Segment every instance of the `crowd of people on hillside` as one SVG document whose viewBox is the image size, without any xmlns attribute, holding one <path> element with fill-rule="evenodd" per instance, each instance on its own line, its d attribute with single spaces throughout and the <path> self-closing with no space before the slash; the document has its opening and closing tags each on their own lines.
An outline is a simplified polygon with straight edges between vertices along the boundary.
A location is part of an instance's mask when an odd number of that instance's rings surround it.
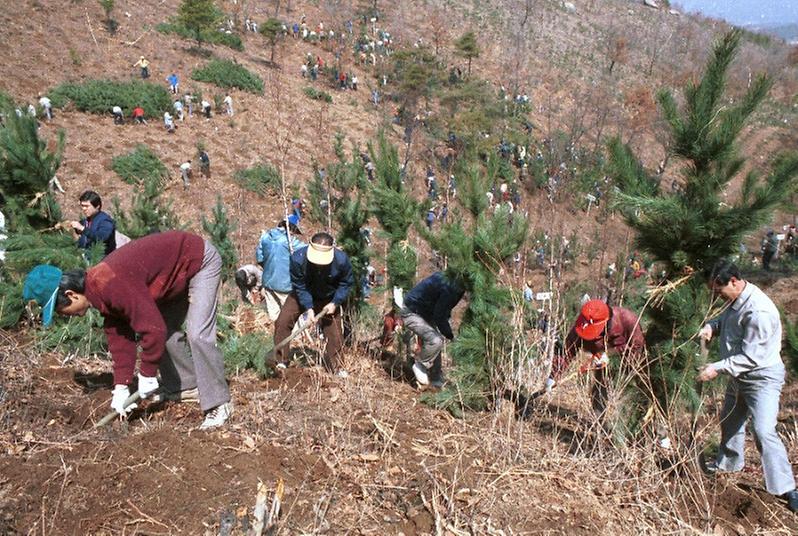
<svg viewBox="0 0 798 536">
<path fill-rule="evenodd" d="M 23 298 L 40 303 L 44 326 L 50 325 L 55 315 L 84 315 L 92 307 L 101 313 L 112 359 L 114 384 L 110 408 L 126 417 L 136 408 L 130 402 L 133 386 L 142 399 L 199 403 L 203 413 L 202 430 L 223 426 L 233 414 L 233 403 L 217 338 L 218 295 L 222 278 L 222 260 L 214 244 L 195 234 L 182 231 L 165 231 L 131 241 L 119 233 L 96 191 L 86 191 L 78 197 L 83 219 L 67 222 L 79 247 L 87 252 L 101 246 L 104 258 L 92 268 L 64 271 L 52 265 L 38 265 L 26 276 Z M 722 373 L 730 377 L 722 412 L 720 449 L 717 459 L 706 467 L 710 471 L 740 471 L 744 466 L 745 421 L 752 420 L 768 492 L 786 499 L 791 510 L 798 511 L 798 493 L 784 446 L 775 429 L 785 371 L 780 355 L 781 323 L 777 308 L 764 292 L 742 276 L 736 264 L 724 258 L 704 274 L 711 292 L 731 306 L 705 325 L 697 335 L 706 341 L 720 339 L 720 359 L 701 367 L 697 380 L 708 383 Z M 325 340 L 322 364 L 327 372 L 345 380 L 349 375 L 343 355 L 344 339 L 342 311 L 355 285 L 361 285 L 364 297 L 377 283 L 377 268 L 367 265 L 363 281 L 355 281 L 351 260 L 327 230 L 307 236 L 302 231 L 303 200 L 293 198 L 290 212 L 259 236 L 252 261 L 237 269 L 234 276 L 242 301 L 263 308 L 272 323 L 274 343 L 291 340 L 293 331 L 316 325 Z M 550 393 L 567 379 L 569 370 L 582 352 L 588 355 L 574 373 L 592 375 L 591 406 L 600 420 L 606 419 L 612 359 L 618 359 L 623 369 L 644 366 L 646 344 L 638 313 L 603 300 L 585 299 L 564 341 L 558 341 L 542 391 Z M 465 284 L 439 270 L 423 278 L 399 298 L 385 315 L 382 342 L 388 348 L 400 332 L 414 381 L 422 387 L 442 388 L 446 381 L 442 358 L 445 341 L 457 337 L 451 321 L 452 310 L 466 297 Z M 532 160 L 529 147 L 500 140 L 496 152 L 519 169 L 518 177 L 496 181 L 484 194 L 491 215 L 522 211 L 522 186 Z M 430 204 L 424 221 L 429 231 L 449 219 L 449 203 L 457 198 L 457 180 L 451 173 L 442 188 L 432 166 L 428 166 L 424 188 Z M 194 97 L 188 92 L 181 96 L 179 75 L 173 71 L 165 80 L 174 99 L 172 110 L 163 113 L 163 128 L 170 134 L 193 113 Z M 761 242 L 762 267 L 768 272 L 780 253 L 797 256 L 796 226 L 789 226 L 782 235 L 770 230 Z M 391 35 L 377 27 L 373 18 L 371 35 L 355 41 L 355 53 L 362 63 L 377 64 L 377 56 L 391 54 Z M 321 22 L 311 30 L 303 15 L 298 23 L 283 26 L 284 34 L 311 41 L 331 41 L 353 33 L 351 20 L 344 31 L 327 30 Z M 563 163 L 546 171 L 549 200 L 553 200 L 563 176 L 577 171 Z M 648 277 L 650 266 L 634 251 L 623 268 L 625 278 Z M 321 56 L 308 53 L 299 73 L 315 81 L 326 66 Z M 277 345 L 269 365 L 279 372 L 291 365 L 289 346 Z M 358 78 L 353 72 L 333 70 L 331 74 L 340 89 L 358 90 Z M 39 111 L 31 103 L 25 113 L 53 120 L 52 102 L 39 94 Z M 552 266 L 543 237 L 533 249 L 537 264 Z M 192 158 L 178 165 L 184 189 L 191 188 Z M 524 280 L 520 299 L 529 304 L 540 299 L 529 280 Z M 521 92 L 512 97 L 501 87 L 502 100 L 528 107 L 529 95 Z M 210 177 L 210 157 L 199 147 L 196 156 L 203 176 Z M 150 77 L 150 62 L 143 55 L 134 65 L 143 80 Z M 368 180 L 374 182 L 376 169 L 368 154 L 360 154 Z M 235 103 L 228 92 L 222 101 L 222 112 L 233 117 Z M 146 110 L 137 105 L 130 116 L 135 123 L 146 124 Z M 120 105 L 110 108 L 114 124 L 124 124 L 126 117 Z M 211 118 L 211 102 L 201 100 L 198 107 L 207 120 Z M 541 315 L 538 330 L 550 332 L 548 317 Z M 259 24 L 247 17 L 245 29 L 257 33 Z M 598 182 L 590 203 L 599 203 L 602 188 Z M 560 255 L 567 257 L 568 239 L 562 237 Z M 668 448 L 670 439 L 660 437 L 660 446 Z M 513 259 L 516 271 L 521 262 L 520 252 Z M 610 265 L 606 277 L 615 276 L 615 264 Z M 371 93 L 376 106 L 380 93 Z M 539 149 L 534 160 L 544 159 Z M 363 237 L 370 242 L 370 229 Z"/>
</svg>

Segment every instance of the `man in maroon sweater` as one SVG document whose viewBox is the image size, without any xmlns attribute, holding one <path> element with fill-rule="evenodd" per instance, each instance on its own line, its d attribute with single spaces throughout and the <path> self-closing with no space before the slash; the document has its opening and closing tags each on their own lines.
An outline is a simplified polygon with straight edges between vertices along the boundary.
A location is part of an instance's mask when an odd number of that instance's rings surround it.
<svg viewBox="0 0 798 536">
<path fill-rule="evenodd" d="M 642 356 L 645 348 L 645 340 L 639 325 L 639 318 L 633 311 L 620 307 L 610 307 L 602 300 L 590 300 L 583 305 L 580 314 L 566 339 L 563 353 L 553 357 L 551 374 L 546 383 L 546 390 L 550 391 L 568 367 L 580 350 L 591 354 L 592 358 L 579 368 L 584 372 L 595 370 L 595 378 L 592 391 L 592 405 L 598 415 L 602 417 L 606 409 L 607 395 L 609 379 L 605 368 L 609 362 L 607 352 L 613 350 L 619 353 L 622 359 L 629 361 L 639 360 Z"/>
<path fill-rule="evenodd" d="M 157 374 L 160 369 L 163 386 L 161 399 L 187 399 L 188 392 L 198 389 L 200 404 L 206 415 L 201 430 L 223 425 L 232 412 L 229 389 L 224 376 L 223 356 L 216 344 L 216 308 L 222 261 L 214 246 L 197 235 L 179 231 L 169 231 L 136 240 L 110 254 L 101 262 L 87 271 L 75 270 L 62 273 L 53 266 L 38 266 L 29 275 L 26 284 L 26 297 L 37 299 L 44 308 L 44 324 L 51 322 L 53 308 L 58 314 L 83 316 L 90 307 L 95 307 L 104 317 L 104 327 L 113 361 L 115 390 L 111 406 L 122 415 L 128 413 L 123 401 L 130 395 L 128 385 L 133 381 L 138 345 L 141 349 L 138 382 L 139 393 L 145 398 L 158 390 Z M 46 281 L 52 281 L 52 295 L 47 299 L 50 290 Z M 180 330 L 185 320 L 185 334 Z"/>
</svg>

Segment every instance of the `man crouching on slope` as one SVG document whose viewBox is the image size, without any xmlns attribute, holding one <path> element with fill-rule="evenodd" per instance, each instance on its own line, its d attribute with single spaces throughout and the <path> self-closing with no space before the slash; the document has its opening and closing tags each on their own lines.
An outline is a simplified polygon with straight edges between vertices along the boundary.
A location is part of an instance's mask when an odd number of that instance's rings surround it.
<svg viewBox="0 0 798 536">
<path fill-rule="evenodd" d="M 124 406 L 134 374 L 138 344 L 142 349 L 138 378 L 138 390 L 143 399 L 155 393 L 159 386 L 156 376 L 159 369 L 164 387 L 159 399 L 186 400 L 196 388 L 205 417 L 200 429 L 208 429 L 222 425 L 232 413 L 229 389 L 224 376 L 223 357 L 216 343 L 216 310 L 221 271 L 221 259 L 215 247 L 197 235 L 179 231 L 169 231 L 136 240 L 110 254 L 101 262 L 87 271 L 75 270 L 62 273 L 57 267 L 46 265 L 36 266 L 26 278 L 23 295 L 26 300 L 35 299 L 43 308 L 43 325 L 52 323 L 53 311 L 69 316 L 83 316 L 91 306 L 97 308 L 104 317 L 104 328 L 112 358 L 115 385 L 111 407 L 122 416 L 133 408 Z M 185 320 L 185 334 L 180 330 Z"/>
</svg>

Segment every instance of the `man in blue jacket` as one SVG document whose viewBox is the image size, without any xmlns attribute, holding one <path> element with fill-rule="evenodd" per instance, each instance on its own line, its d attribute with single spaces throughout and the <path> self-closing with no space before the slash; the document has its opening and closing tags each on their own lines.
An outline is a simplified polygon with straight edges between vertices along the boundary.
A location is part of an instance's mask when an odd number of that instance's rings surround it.
<svg viewBox="0 0 798 536">
<path fill-rule="evenodd" d="M 278 343 L 289 336 L 294 325 L 300 316 L 304 316 L 305 322 L 315 322 L 318 315 L 325 315 L 321 319 L 321 327 L 327 342 L 324 359 L 325 369 L 345 378 L 348 374 L 341 367 L 341 351 L 343 344 L 341 320 L 341 306 L 346 299 L 354 283 L 350 260 L 344 252 L 334 247 L 334 238 L 324 231 L 313 235 L 309 245 L 294 252 L 290 260 L 290 277 L 293 291 L 287 298 L 275 323 L 274 342 Z M 275 356 L 278 366 L 285 363 L 287 348 L 282 348 L 276 352 Z"/>
<path fill-rule="evenodd" d="M 400 312 L 404 326 L 404 340 L 408 355 L 414 362 L 412 369 L 419 386 L 443 387 L 443 379 L 441 363 L 441 353 L 444 341 L 443 337 L 452 341 L 454 335 L 450 325 L 451 311 L 463 297 L 464 291 L 462 285 L 446 276 L 441 272 L 436 272 L 420 282 L 405 296 L 403 306 Z M 421 343 L 420 355 L 415 355 L 415 348 L 411 340 L 413 334 L 417 335 Z"/>
<path fill-rule="evenodd" d="M 292 289 L 290 273 L 290 258 L 293 253 L 307 245 L 296 236 L 302 234 L 297 224 L 298 218 L 292 214 L 287 220 L 282 220 L 272 229 L 262 234 L 256 253 L 256 260 L 263 267 L 262 286 L 266 311 L 273 323 L 280 314 L 281 309 Z"/>
<path fill-rule="evenodd" d="M 102 203 L 101 198 L 95 191 L 87 190 L 79 198 L 80 205 L 85 218 L 80 221 L 72 221 L 71 226 L 78 237 L 78 248 L 89 249 L 96 243 L 101 242 L 105 244 L 104 254 L 108 255 L 116 249 L 116 229 L 114 220 L 102 210 Z"/>
</svg>

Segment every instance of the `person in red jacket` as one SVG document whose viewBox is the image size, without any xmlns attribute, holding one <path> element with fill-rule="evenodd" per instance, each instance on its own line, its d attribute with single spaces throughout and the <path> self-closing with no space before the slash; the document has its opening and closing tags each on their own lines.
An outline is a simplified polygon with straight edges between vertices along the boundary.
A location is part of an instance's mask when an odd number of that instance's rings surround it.
<svg viewBox="0 0 798 536">
<path fill-rule="evenodd" d="M 563 352 L 553 357 L 551 375 L 546 381 L 546 390 L 550 391 L 556 384 L 580 350 L 591 354 L 591 358 L 580 366 L 582 372 L 593 370 L 595 375 L 592 392 L 592 405 L 598 415 L 602 417 L 606 409 L 608 385 L 608 377 L 606 369 L 609 362 L 607 352 L 614 351 L 620 354 L 623 359 L 633 361 L 642 357 L 645 347 L 645 340 L 639 324 L 639 318 L 635 313 L 622 307 L 610 307 L 601 300 L 590 300 L 583 305 L 580 314 L 566 339 Z"/>
<path fill-rule="evenodd" d="M 140 106 L 138 106 L 133 109 L 132 116 L 134 121 L 140 124 L 146 124 L 145 115 L 144 109 Z"/>
<path fill-rule="evenodd" d="M 169 231 L 135 240 L 105 257 L 103 261 L 88 270 L 61 271 L 53 266 L 39 265 L 29 274 L 25 284 L 24 298 L 37 300 L 42 306 L 45 327 L 52 321 L 53 310 L 61 315 L 82 316 L 93 306 L 104 316 L 104 328 L 112 358 L 115 385 L 111 407 L 124 416 L 131 409 L 124 406 L 134 374 L 137 357 L 137 346 L 141 348 L 137 388 L 143 399 L 155 393 L 159 386 L 156 376 L 160 370 L 163 385 L 159 399 L 186 400 L 192 391 L 198 391 L 200 404 L 206 415 L 201 430 L 223 425 L 232 412 L 229 389 L 224 374 L 223 357 L 216 343 L 216 311 L 221 272 L 221 259 L 215 247 L 200 236 L 180 231 Z M 185 334 L 180 330 L 185 321 Z"/>
</svg>

